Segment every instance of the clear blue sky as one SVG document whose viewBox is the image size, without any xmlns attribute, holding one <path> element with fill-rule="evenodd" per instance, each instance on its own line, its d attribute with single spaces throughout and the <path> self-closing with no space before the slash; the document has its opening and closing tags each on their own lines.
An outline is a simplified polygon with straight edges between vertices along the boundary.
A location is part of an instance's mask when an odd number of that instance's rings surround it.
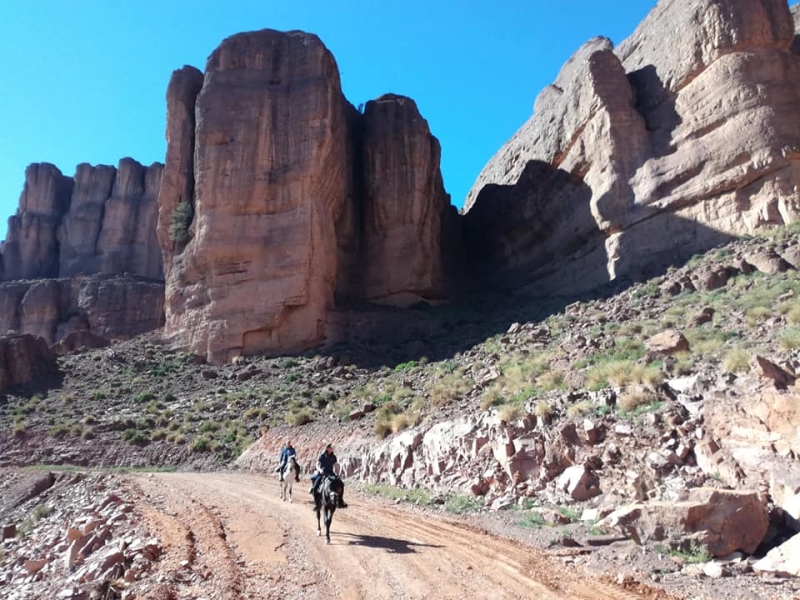
<svg viewBox="0 0 800 600">
<path fill-rule="evenodd" d="M 264 28 L 316 32 L 338 60 L 345 95 L 355 105 L 391 91 L 413 97 L 443 148 L 442 170 L 446 187 L 458 207 L 484 164 L 530 115 L 534 99 L 581 43 L 596 35 L 605 35 L 617 43 L 629 35 L 656 0 L 570 0 L 533 2 L 520 0 L 443 0 L 363 1 L 261 0 L 246 1 L 172 0 L 1 0 L 0 17 L 0 239 L 5 237 L 7 217 L 15 212 L 24 180 L 24 169 L 30 162 L 52 162 L 70 176 L 79 162 L 116 164 L 120 157 L 130 156 L 146 164 L 165 158 L 165 91 L 172 70 L 188 63 L 202 69 L 209 54 L 228 34 Z"/>
</svg>

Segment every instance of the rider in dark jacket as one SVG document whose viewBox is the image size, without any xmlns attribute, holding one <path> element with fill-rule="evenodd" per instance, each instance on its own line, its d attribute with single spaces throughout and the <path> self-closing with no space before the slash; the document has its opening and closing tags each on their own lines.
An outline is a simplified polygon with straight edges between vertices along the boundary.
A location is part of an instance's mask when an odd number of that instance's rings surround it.
<svg viewBox="0 0 800 600">
<path fill-rule="evenodd" d="M 323 452 L 319 457 L 317 463 L 317 470 L 312 477 L 312 485 L 310 491 L 312 495 L 316 494 L 319 484 L 325 478 L 322 476 L 331 476 L 338 477 L 339 466 L 337 457 L 334 453 L 332 444 L 328 444 Z M 348 506 L 340 495 L 339 500 L 339 508 L 345 508 Z"/>
</svg>

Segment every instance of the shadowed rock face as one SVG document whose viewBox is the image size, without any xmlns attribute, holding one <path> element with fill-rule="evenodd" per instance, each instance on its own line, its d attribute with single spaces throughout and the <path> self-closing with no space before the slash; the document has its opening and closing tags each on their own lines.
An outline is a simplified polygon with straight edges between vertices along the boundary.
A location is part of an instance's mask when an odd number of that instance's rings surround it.
<svg viewBox="0 0 800 600">
<path fill-rule="evenodd" d="M 441 295 L 440 215 L 447 205 L 439 171 L 439 148 L 412 100 L 390 95 L 369 104 L 365 115 L 360 115 L 342 96 L 338 69 L 331 54 L 315 35 L 265 30 L 228 37 L 210 56 L 202 82 L 198 71 L 188 67 L 175 72 L 168 90 L 167 161 L 159 202 L 159 237 L 166 261 L 166 333 L 177 344 L 219 363 L 240 354 L 299 350 L 324 342 L 335 291 L 342 299 L 366 299 L 398 305 Z"/>
<path fill-rule="evenodd" d="M 493 283 L 538 292 L 580 292 L 619 277 L 639 277 L 724 241 L 727 236 L 751 232 L 760 227 L 795 220 L 800 210 L 796 189 L 800 122 L 794 117 L 800 109 L 798 58 L 788 50 L 794 38 L 794 24 L 785 0 L 662 0 L 631 36 L 614 51 L 608 40 L 596 39 L 585 44 L 563 68 L 555 83 L 539 94 L 532 117 L 487 164 L 466 200 L 465 231 L 473 265 Z"/>
<path fill-rule="evenodd" d="M 414 101 L 410 98 L 389 94 L 367 103 L 363 119 L 362 162 L 364 189 L 364 249 L 362 263 L 364 269 L 363 294 L 369 300 L 402 305 L 443 296 L 441 244 L 442 213 L 449 204 L 449 199 L 444 190 L 439 165 L 441 152 L 438 140 L 431 135 L 427 122 L 421 116 Z"/>
</svg>

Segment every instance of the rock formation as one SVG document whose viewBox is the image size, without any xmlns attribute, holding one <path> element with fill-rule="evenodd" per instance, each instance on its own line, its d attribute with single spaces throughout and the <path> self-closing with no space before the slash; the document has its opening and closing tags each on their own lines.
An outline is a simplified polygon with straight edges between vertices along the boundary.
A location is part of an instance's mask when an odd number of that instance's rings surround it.
<svg viewBox="0 0 800 600">
<path fill-rule="evenodd" d="M 146 168 L 130 158 L 120 160 L 118 170 L 108 166 L 92 167 L 86 164 L 78 165 L 69 211 L 64 217 L 59 229 L 60 257 L 59 276 L 102 273 L 107 274 L 128 273 L 153 279 L 163 279 L 162 259 L 155 229 L 157 214 L 157 198 L 163 166 L 158 163 Z"/>
<path fill-rule="evenodd" d="M 13 331 L 40 336 L 51 345 L 75 331 L 87 331 L 114 339 L 125 339 L 154 329 L 163 325 L 163 272 L 161 252 L 156 235 L 157 197 L 163 166 L 157 163 L 147 168 L 127 157 L 119 162 L 119 167 L 79 165 L 74 178 L 65 177 L 53 164 L 33 164 L 28 169 L 17 215 L 10 218 L 7 238 L 0 250 L 0 305 L 0 332 Z"/>
<path fill-rule="evenodd" d="M 437 139 L 431 135 L 427 123 L 421 116 L 414 101 L 409 98 L 388 94 L 366 104 L 363 121 L 362 157 L 364 189 L 363 289 L 366 299 L 403 304 L 443 295 L 441 244 L 442 214 L 450 200 L 445 193 L 439 168 L 441 150 Z"/>
<path fill-rule="evenodd" d="M 112 339 L 126 339 L 156 329 L 164 324 L 164 310 L 163 283 L 127 276 L 96 275 L 89 277 L 80 277 L 0 283 L 0 332 L 12 331 L 40 336 L 49 344 L 60 341 L 73 332 L 84 330 Z"/>
<path fill-rule="evenodd" d="M 609 41 L 599 38 L 586 43 L 562 69 L 556 81 L 538 96 L 532 117 L 487 164 L 466 200 L 465 235 L 474 266 L 492 283 L 540 292 L 581 292 L 618 277 L 642 277 L 739 234 L 797 219 L 800 209 L 796 190 L 800 123 L 788 116 L 800 111 L 797 86 L 800 63 L 790 49 L 794 35 L 793 21 L 785 0 L 661 1 L 631 36 L 614 51 Z"/>
<path fill-rule="evenodd" d="M 43 340 L 32 335 L 5 335 L 0 337 L 0 393 L 31 386 L 38 387 L 43 387 L 49 379 L 57 375 L 57 367 L 55 355 L 50 352 L 47 345 Z"/>
<path fill-rule="evenodd" d="M 191 66 L 175 72 L 168 90 L 168 147 L 164 183 L 159 198 L 159 238 L 166 261 L 166 333 L 175 343 L 219 362 L 251 352 L 299 350 L 320 343 L 327 338 L 328 315 L 337 297 L 401 304 L 442 296 L 441 216 L 448 205 L 439 173 L 439 147 L 412 100 L 391 94 L 369 104 L 363 117 L 343 98 L 336 61 L 317 37 L 306 33 L 266 30 L 229 37 L 210 56 L 203 79 Z"/>
<path fill-rule="evenodd" d="M 8 234 L 0 252 L 2 267 L 0 279 L 6 281 L 83 275 L 128 273 L 151 279 L 163 279 L 162 259 L 155 229 L 157 210 L 156 202 L 163 166 L 157 163 L 147 168 L 129 158 L 120 160 L 119 167 L 78 165 L 74 179 L 66 177 L 54 166 L 46 163 L 30 165 L 26 171 L 26 179 L 17 214 L 9 219 Z"/>
<path fill-rule="evenodd" d="M 72 181 L 63 175 L 54 165 L 43 163 L 30 165 L 26 170 L 24 187 L 19 203 L 19 209 L 16 215 L 9 218 L 7 236 L 4 243 L 0 248 L 0 280 L 30 279 L 40 277 L 57 277 L 59 268 L 57 230 L 62 218 L 69 208 L 72 185 Z"/>
</svg>

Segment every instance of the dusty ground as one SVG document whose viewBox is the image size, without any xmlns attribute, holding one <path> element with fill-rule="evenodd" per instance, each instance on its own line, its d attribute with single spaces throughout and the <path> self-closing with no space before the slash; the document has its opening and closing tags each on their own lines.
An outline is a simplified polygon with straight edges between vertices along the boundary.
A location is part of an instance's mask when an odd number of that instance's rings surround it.
<svg viewBox="0 0 800 600">
<path fill-rule="evenodd" d="M 666 599 L 670 596 L 633 583 L 627 589 L 576 568 L 565 571 L 563 564 L 541 552 L 446 519 L 435 519 L 390 507 L 381 502 L 349 495 L 350 508 L 335 513 L 331 546 L 316 536 L 316 525 L 304 482 L 295 487 L 295 502 L 291 504 L 279 500 L 277 482 L 249 474 L 202 474 L 184 473 L 133 476 L 130 481 L 133 491 L 143 496 L 142 510 L 167 549 L 158 574 L 140 591 L 144 598 L 370 598 L 513 598 L 619 600 L 637 598 Z"/>
</svg>

